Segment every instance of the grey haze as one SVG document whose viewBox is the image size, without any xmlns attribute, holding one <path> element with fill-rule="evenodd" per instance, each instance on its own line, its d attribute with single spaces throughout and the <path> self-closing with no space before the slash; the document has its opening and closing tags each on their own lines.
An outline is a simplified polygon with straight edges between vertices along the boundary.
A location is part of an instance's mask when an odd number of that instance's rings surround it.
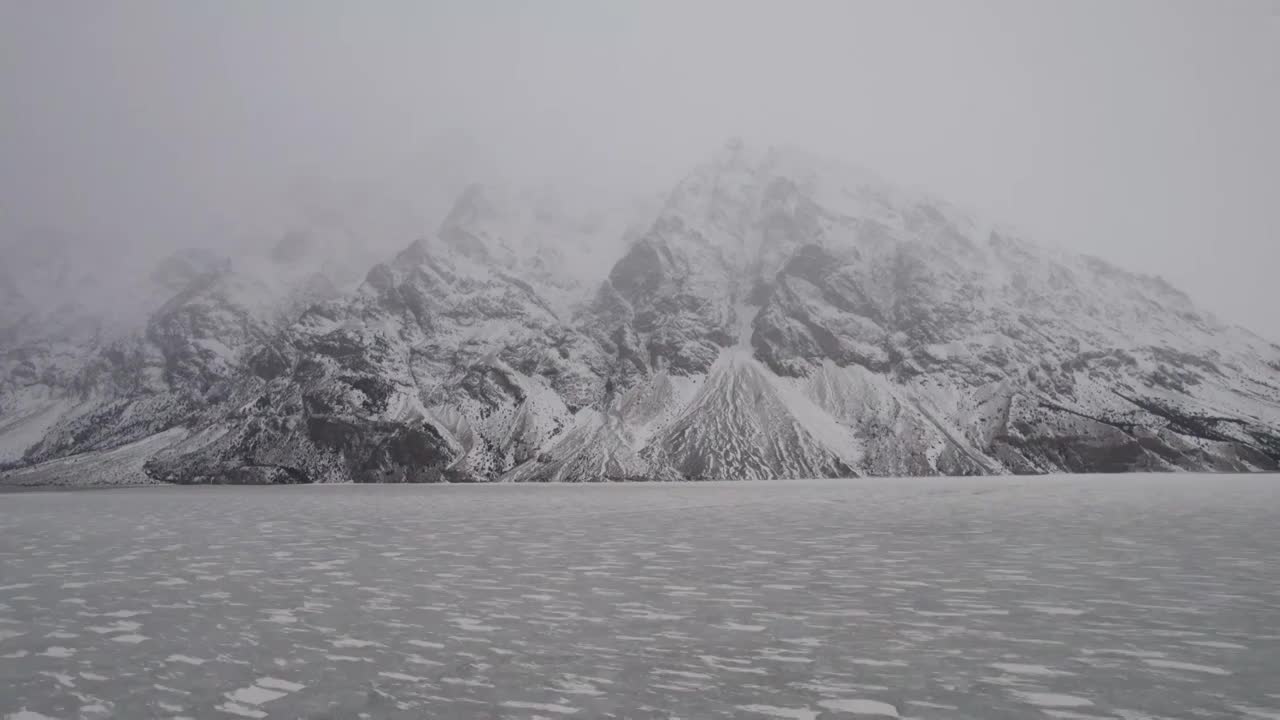
<svg viewBox="0 0 1280 720">
<path fill-rule="evenodd" d="M 0 224 L 25 242 L 31 227 L 51 229 L 116 255 L 153 257 L 182 247 L 269 243 L 298 221 L 300 193 L 349 211 L 373 195 L 389 208 L 367 223 L 365 242 L 392 249 L 441 219 L 440 201 L 427 198 L 443 147 L 467 156 L 465 175 L 587 180 L 590 185 L 657 191 L 670 186 L 695 159 L 733 134 L 757 142 L 799 144 L 863 164 L 1020 227 L 1040 242 L 1098 255 L 1133 270 L 1160 274 L 1224 317 L 1275 338 L 1280 336 L 1272 279 L 1280 260 L 1280 224 L 1273 206 L 1280 191 L 1280 13 L 1275 2 L 715 2 L 273 2 L 14 2 L 0 6 Z"/>
</svg>

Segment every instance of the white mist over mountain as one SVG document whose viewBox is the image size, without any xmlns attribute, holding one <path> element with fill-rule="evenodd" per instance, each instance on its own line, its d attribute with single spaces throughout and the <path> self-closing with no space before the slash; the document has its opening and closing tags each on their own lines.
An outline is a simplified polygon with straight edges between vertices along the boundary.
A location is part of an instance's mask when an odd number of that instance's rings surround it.
<svg viewBox="0 0 1280 720">
<path fill-rule="evenodd" d="M 284 233 L 319 224 L 373 248 L 399 247 L 454 200 L 443 188 L 493 175 L 521 184 L 568 182 L 638 194 L 670 188 L 694 158 L 736 134 L 758 144 L 797 144 L 861 164 L 1016 225 L 1041 241 L 1164 276 L 1225 317 L 1277 337 L 1271 270 L 1280 264 L 1280 228 L 1271 204 L 1280 193 L 1280 96 L 1280 23 L 1274 3 L 1106 2 L 806 2 L 594 3 L 565 1 L 546 3 L 376 3 L 343 7 L 302 3 L 210 5 L 150 2 L 10 3 L 0 8 L 0 85 L 7 109 L 0 117 L 0 224 L 11 241 L 30 242 L 29 228 L 47 228 L 118 258 L 154 260 L 178 248 L 271 245 Z"/>
</svg>

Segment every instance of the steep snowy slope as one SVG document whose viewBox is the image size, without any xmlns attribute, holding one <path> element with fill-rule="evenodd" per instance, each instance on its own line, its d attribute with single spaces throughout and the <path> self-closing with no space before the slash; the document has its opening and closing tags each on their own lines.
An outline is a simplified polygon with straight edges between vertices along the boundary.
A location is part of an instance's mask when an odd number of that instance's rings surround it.
<svg viewBox="0 0 1280 720">
<path fill-rule="evenodd" d="M 102 252 L 102 248 L 59 233 L 6 226 L 0 229 L 0 348 L 0 465 L 20 459 L 25 450 L 38 442 L 77 404 L 82 372 L 107 345 L 145 317 L 138 293 L 114 273 L 113 260 Z"/>
<path fill-rule="evenodd" d="M 1280 349 L 1247 333 L 1224 326 L 1197 311 L 1185 296 L 1158 280 L 1126 273 L 1097 260 L 1050 252 L 981 226 L 944 203 L 893 188 L 869 175 L 786 149 L 754 153 L 735 142 L 678 186 L 654 227 L 614 268 L 596 306 L 595 335 L 614 360 L 614 382 L 642 385 L 655 373 L 707 379 L 703 390 L 675 420 L 654 434 L 646 452 L 692 477 L 785 477 L 841 473 L 826 455 L 848 462 L 855 473 L 896 474 L 1274 468 L 1279 457 Z M 771 384 L 791 391 L 781 396 L 768 392 L 756 367 L 736 361 L 732 327 L 752 304 L 760 308 L 749 321 L 754 358 L 772 371 Z M 759 457 L 743 462 L 742 437 Z"/>
<path fill-rule="evenodd" d="M 755 479 L 823 476 L 1194 470 L 1274 470 L 1280 467 L 1280 348 L 1203 314 L 1177 289 L 1089 258 L 1037 247 L 922 194 L 904 191 L 871 175 L 792 150 L 755 151 L 735 141 L 690 173 L 652 216 L 632 209 L 578 210 L 551 193 L 476 186 L 463 193 L 441 228 L 370 271 L 354 294 L 333 297 L 333 287 L 255 296 L 275 276 L 294 289 L 310 287 L 284 268 L 217 274 L 187 289 L 153 316 L 143 339 L 114 349 L 91 387 L 106 399 L 48 430 L 24 420 L 27 435 L 40 437 L 23 463 L 105 450 L 174 428 L 183 431 L 145 465 L 150 478 L 171 482 L 578 481 L 641 479 Z M 278 254 L 290 258 L 307 244 L 295 239 Z"/>
<path fill-rule="evenodd" d="M 154 263 L 110 244 L 0 223 L 0 452 L 0 467 L 115 446 L 167 427 L 201 423 L 204 414 L 216 414 L 254 362 L 271 362 L 273 339 L 310 305 L 356 289 L 371 266 L 390 251 L 370 239 L 405 238 L 410 229 L 437 225 L 474 165 L 467 149 L 454 138 L 434 144 L 379 182 L 331 183 L 297 187 L 288 199 L 220 220 L 225 234 L 215 240 L 221 251 L 183 250 Z"/>
<path fill-rule="evenodd" d="M 24 331 L 0 355 L 4 364 L 0 391 L 0 465 L 17 461 L 38 462 L 72 453 L 112 448 L 191 421 L 201 410 L 227 396 L 248 359 L 311 304 L 337 295 L 332 282 L 309 264 L 249 257 L 237 263 L 206 250 L 185 250 L 163 259 L 130 293 L 131 310 L 112 323 L 110 315 L 84 306 L 78 312 L 88 330 L 75 334 L 50 332 L 51 324 L 41 324 L 42 332 Z"/>
<path fill-rule="evenodd" d="M 547 194 L 474 187 L 465 192 L 436 235 L 415 242 L 390 263 L 374 267 L 354 297 L 313 307 L 278 341 L 272 365 L 241 384 L 243 407 L 216 422 L 209 441 L 150 467 L 157 476 L 175 480 L 243 478 L 242 467 L 250 466 L 262 481 L 281 479 L 387 481 L 491 479 L 532 461 L 604 393 L 606 361 L 596 344 L 572 326 L 572 313 L 590 299 L 596 279 L 622 251 L 629 216 L 586 218 L 566 212 Z"/>
</svg>

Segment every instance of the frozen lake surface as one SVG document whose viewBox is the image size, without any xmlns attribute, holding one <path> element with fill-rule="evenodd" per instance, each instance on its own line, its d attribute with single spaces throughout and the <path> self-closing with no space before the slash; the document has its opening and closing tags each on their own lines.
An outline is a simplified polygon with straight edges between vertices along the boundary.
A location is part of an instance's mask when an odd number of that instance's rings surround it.
<svg viewBox="0 0 1280 720">
<path fill-rule="evenodd" d="M 830 481 L 684 485 L 223 487 L 0 494 L 0 718 L 717 718 L 1230 718 L 1280 719 L 1280 477 L 1147 476 Z"/>
</svg>

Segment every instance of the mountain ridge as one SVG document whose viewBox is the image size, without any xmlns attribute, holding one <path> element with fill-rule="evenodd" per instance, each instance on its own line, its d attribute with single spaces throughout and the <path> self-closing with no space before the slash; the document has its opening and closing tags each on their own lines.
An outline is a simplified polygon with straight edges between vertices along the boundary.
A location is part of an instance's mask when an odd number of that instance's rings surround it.
<svg viewBox="0 0 1280 720">
<path fill-rule="evenodd" d="M 164 482 L 336 482 L 747 479 L 829 476 L 1280 469 L 1280 348 L 1201 312 L 1177 288 L 1088 257 L 1044 249 L 986 225 L 927 195 L 901 190 L 869 174 L 790 149 L 756 151 L 735 140 L 677 184 L 659 211 L 583 219 L 544 194 L 471 186 L 437 230 L 371 270 L 355 293 L 322 292 L 269 324 L 204 320 L 235 316 L 236 298 L 198 290 L 153 316 L 148 332 L 161 337 L 163 386 L 120 392 L 82 417 L 65 413 L 18 462 L 36 467 L 181 431 L 184 437 L 145 458 L 147 477 Z M 146 361 L 102 356 L 109 373 L 140 374 Z M 153 422 L 130 420 L 146 408 Z M 11 412 L 2 408 L 0 439 Z"/>
</svg>

